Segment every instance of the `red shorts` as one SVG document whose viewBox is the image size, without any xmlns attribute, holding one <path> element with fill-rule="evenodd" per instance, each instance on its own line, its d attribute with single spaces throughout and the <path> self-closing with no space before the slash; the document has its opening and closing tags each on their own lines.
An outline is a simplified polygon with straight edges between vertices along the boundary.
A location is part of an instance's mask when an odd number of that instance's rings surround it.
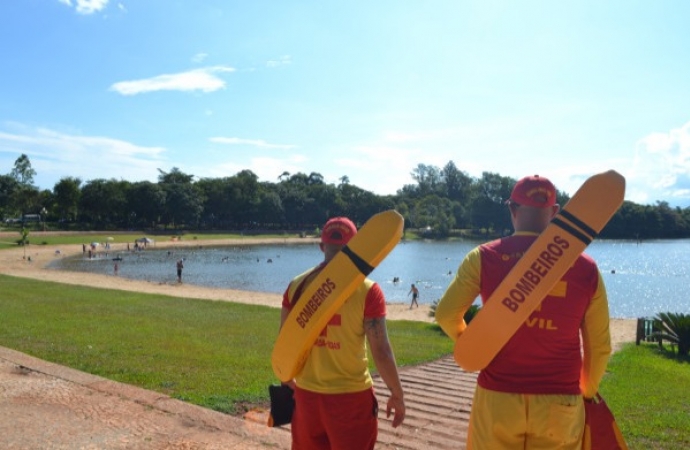
<svg viewBox="0 0 690 450">
<path fill-rule="evenodd" d="M 291 426 L 293 450 L 370 450 L 374 448 L 377 439 L 378 427 L 378 404 L 372 388 L 360 392 L 339 394 L 322 394 L 295 388 L 295 406 Z"/>
</svg>

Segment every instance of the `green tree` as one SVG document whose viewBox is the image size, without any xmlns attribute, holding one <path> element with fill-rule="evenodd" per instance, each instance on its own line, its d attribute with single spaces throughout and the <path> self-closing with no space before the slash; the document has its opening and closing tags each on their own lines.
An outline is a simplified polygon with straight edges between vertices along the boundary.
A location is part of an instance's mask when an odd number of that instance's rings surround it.
<svg viewBox="0 0 690 450">
<path fill-rule="evenodd" d="M 204 199 L 203 209 L 205 218 L 211 227 L 219 227 L 230 228 L 230 201 L 226 194 L 230 178 L 225 176 L 224 178 L 203 178 L 196 182 L 197 188 L 202 192 Z"/>
<path fill-rule="evenodd" d="M 442 197 L 435 195 L 429 195 L 416 202 L 410 213 L 412 220 L 413 226 L 417 228 L 428 228 L 431 235 L 438 237 L 448 237 L 451 231 L 455 226 L 455 220 L 453 212 L 453 202 L 447 198 Z"/>
<path fill-rule="evenodd" d="M 436 193 L 439 188 L 441 188 L 442 180 L 441 170 L 437 167 L 432 165 L 419 164 L 411 173 L 412 178 L 417 182 L 417 188 L 421 197 L 432 193 Z"/>
<path fill-rule="evenodd" d="M 125 226 L 128 220 L 127 203 L 127 192 L 131 184 L 126 181 L 120 181 L 113 179 L 108 180 L 102 179 L 89 180 L 82 189 L 82 192 L 79 207 L 82 216 L 94 224 L 99 227 Z"/>
<path fill-rule="evenodd" d="M 680 208 L 671 208 L 668 202 L 663 201 L 661 202 L 656 202 L 656 207 L 660 216 L 661 226 L 660 230 L 663 234 L 663 237 L 674 238 L 682 237 L 683 231 L 687 226 L 682 215 Z M 660 234 L 655 237 L 662 237 Z"/>
<path fill-rule="evenodd" d="M 33 178 L 36 174 L 36 172 L 32 167 L 30 160 L 26 154 L 21 154 L 19 158 L 15 161 L 14 166 L 10 174 L 20 185 L 27 186 L 33 186 Z"/>
<path fill-rule="evenodd" d="M 476 190 L 477 196 L 472 205 L 471 212 L 471 222 L 475 228 L 483 228 L 500 232 L 511 228 L 511 224 L 509 214 L 504 203 L 509 197 L 516 180 L 512 178 L 502 176 L 496 173 L 483 172 L 482 177 L 478 180 Z"/>
<path fill-rule="evenodd" d="M 19 211 L 20 215 L 22 216 L 26 214 L 39 214 L 42 207 L 41 204 L 41 199 L 39 190 L 33 186 L 20 184 L 18 188 L 14 193 L 12 202 L 15 206 L 15 210 Z"/>
<path fill-rule="evenodd" d="M 637 239 L 641 236 L 644 211 L 641 206 L 629 201 L 624 201 L 620 208 L 614 215 L 601 232 L 599 236 L 604 237 L 613 238 L 620 237 L 632 237 Z"/>
<path fill-rule="evenodd" d="M 305 220 L 310 223 L 316 224 L 321 223 L 325 223 L 328 218 L 340 215 L 339 202 L 337 201 L 339 197 L 339 190 L 332 184 L 321 183 L 310 185 L 307 189 L 307 194 L 310 199 L 311 207 L 308 208 Z"/>
<path fill-rule="evenodd" d="M 9 175 L 16 181 L 16 188 L 12 192 L 10 202 L 12 209 L 21 215 L 32 213 L 39 213 L 41 208 L 39 200 L 39 191 L 33 184 L 33 178 L 36 173 L 32 168 L 30 160 L 26 154 L 23 154 L 15 161 L 14 166 Z"/>
<path fill-rule="evenodd" d="M 182 173 L 179 168 L 173 167 L 170 172 L 166 172 L 158 168 L 159 174 L 159 183 L 164 184 L 188 184 L 193 182 L 194 175 Z"/>
<path fill-rule="evenodd" d="M 171 225 L 174 229 L 183 224 L 193 227 L 198 227 L 203 209 L 204 199 L 202 190 L 192 183 L 194 175 L 184 173 L 174 166 L 168 173 L 158 168 L 160 173 L 159 178 L 159 184 L 164 191 L 166 197 L 164 218 L 164 222 Z"/>
<path fill-rule="evenodd" d="M 311 172 L 308 177 L 308 184 L 313 185 L 323 185 L 324 183 L 324 178 L 322 174 L 315 172 Z"/>
<path fill-rule="evenodd" d="M 200 189 L 190 183 L 183 183 L 181 184 L 168 184 L 163 187 L 166 193 L 165 214 L 164 216 L 166 223 L 172 225 L 173 228 L 177 228 L 183 224 L 189 227 L 197 227 L 203 211 L 203 195 Z"/>
<path fill-rule="evenodd" d="M 340 185 L 338 189 L 340 198 L 336 200 L 337 209 L 334 209 L 330 215 L 344 215 L 350 218 L 357 224 L 362 224 L 375 214 L 385 210 L 395 208 L 395 202 L 393 198 L 388 196 L 382 197 L 351 184 Z"/>
<path fill-rule="evenodd" d="M 473 180 L 468 174 L 458 169 L 453 161 L 449 161 L 443 168 L 441 171 L 442 182 L 444 186 L 444 194 L 450 199 L 466 205 L 471 201 Z"/>
<path fill-rule="evenodd" d="M 261 186 L 259 202 L 257 206 L 256 217 L 258 222 L 271 228 L 280 227 L 284 222 L 284 208 L 279 194 L 270 186 Z"/>
<path fill-rule="evenodd" d="M 279 183 L 278 190 L 279 196 L 284 209 L 285 223 L 286 227 L 296 229 L 303 229 L 309 226 L 316 226 L 316 224 L 310 223 L 304 219 L 307 215 L 306 212 L 311 204 L 306 189 L 298 185 L 293 184 L 289 181 Z"/>
<path fill-rule="evenodd" d="M 76 220 L 78 213 L 78 208 L 81 196 L 81 192 L 80 188 L 82 181 L 80 178 L 72 177 L 65 177 L 60 179 L 55 185 L 53 190 L 55 205 L 58 215 L 61 219 Z"/>
<path fill-rule="evenodd" d="M 20 189 L 20 185 L 15 178 L 9 175 L 0 175 L 0 219 L 2 216 L 7 217 L 20 215 L 21 211 L 18 211 L 15 204 L 15 194 Z"/>
<path fill-rule="evenodd" d="M 166 199 L 166 193 L 161 185 L 147 181 L 133 183 L 127 192 L 127 205 L 126 210 L 127 222 L 129 227 L 135 227 L 141 225 L 154 227 L 159 223 L 161 218 L 165 211 Z"/>
<path fill-rule="evenodd" d="M 242 170 L 229 180 L 228 191 L 227 193 L 230 201 L 230 212 L 237 223 L 244 227 L 252 226 L 252 222 L 256 222 L 256 216 L 258 207 L 260 200 L 260 186 L 258 180 L 258 176 L 249 170 Z"/>
</svg>

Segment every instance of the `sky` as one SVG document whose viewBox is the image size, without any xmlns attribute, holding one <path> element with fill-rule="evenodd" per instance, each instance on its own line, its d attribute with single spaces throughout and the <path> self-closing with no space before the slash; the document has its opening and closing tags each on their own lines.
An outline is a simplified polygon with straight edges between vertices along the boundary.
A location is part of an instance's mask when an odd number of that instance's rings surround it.
<svg viewBox="0 0 690 450">
<path fill-rule="evenodd" d="M 4 0 L 0 2 L 0 174 L 9 174 L 20 154 L 27 154 L 36 173 L 34 185 L 49 190 L 63 177 L 156 182 L 160 173 L 176 168 L 199 179 L 228 177 L 249 169 L 262 181 L 277 182 L 281 173 L 320 173 L 326 183 L 339 184 L 341 179 L 380 195 L 393 194 L 407 184 L 414 184 L 413 171 L 420 164 L 442 168 L 450 161 L 473 178 L 487 171 L 516 179 L 536 173 L 551 179 L 560 190 L 572 195 L 587 177 L 613 168 L 627 178 L 626 199 L 643 205 L 666 201 L 672 206 L 690 207 L 690 2 L 685 0 L 530 1 L 434 0 L 327 1 L 269 0 Z"/>
</svg>

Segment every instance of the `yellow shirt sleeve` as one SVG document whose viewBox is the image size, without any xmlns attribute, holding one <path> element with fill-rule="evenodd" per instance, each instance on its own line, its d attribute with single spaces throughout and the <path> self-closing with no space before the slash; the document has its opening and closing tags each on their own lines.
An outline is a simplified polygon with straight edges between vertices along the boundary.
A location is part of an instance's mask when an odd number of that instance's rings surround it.
<svg viewBox="0 0 690 450">
<path fill-rule="evenodd" d="M 583 363 L 580 381 L 580 388 L 584 397 L 591 398 L 597 393 L 600 382 L 605 372 L 611 352 L 610 328 L 609 327 L 610 321 L 607 294 L 601 274 L 599 272 L 599 277 L 597 290 L 586 312 L 581 328 L 583 347 Z"/>
<path fill-rule="evenodd" d="M 449 337 L 455 341 L 458 337 L 466 328 L 466 324 L 463 318 L 465 313 L 470 307 L 480 293 L 480 270 L 481 264 L 479 247 L 476 247 L 466 255 L 459 268 L 455 276 L 444 293 L 436 307 L 435 320 Z"/>
</svg>

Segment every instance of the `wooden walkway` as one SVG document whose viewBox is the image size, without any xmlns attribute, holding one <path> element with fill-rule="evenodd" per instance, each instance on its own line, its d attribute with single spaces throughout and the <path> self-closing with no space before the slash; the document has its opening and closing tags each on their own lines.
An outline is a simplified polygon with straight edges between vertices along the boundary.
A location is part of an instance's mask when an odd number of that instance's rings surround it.
<svg viewBox="0 0 690 450">
<path fill-rule="evenodd" d="M 433 362 L 417 366 L 399 368 L 400 376 L 405 394 L 406 418 L 402 426 L 395 429 L 390 426 L 391 420 L 387 418 L 385 410 L 389 391 L 378 375 L 374 378 L 376 395 L 379 403 L 379 432 L 377 449 L 413 450 L 464 450 L 465 445 L 472 399 L 476 385 L 477 373 L 468 373 L 457 367 L 452 355 Z M 279 428 L 289 434 L 289 426 Z"/>
<path fill-rule="evenodd" d="M 401 369 L 401 379 L 405 393 L 406 418 L 402 426 L 396 429 L 390 427 L 390 420 L 385 417 L 385 407 L 389 392 L 380 378 L 375 378 L 375 387 L 380 408 L 379 421 L 379 435 L 377 448 L 386 449 L 424 450 L 465 449 L 465 445 L 472 399 L 476 385 L 477 373 L 468 373 L 457 367 L 452 355 L 434 362 L 414 367 Z"/>
</svg>

